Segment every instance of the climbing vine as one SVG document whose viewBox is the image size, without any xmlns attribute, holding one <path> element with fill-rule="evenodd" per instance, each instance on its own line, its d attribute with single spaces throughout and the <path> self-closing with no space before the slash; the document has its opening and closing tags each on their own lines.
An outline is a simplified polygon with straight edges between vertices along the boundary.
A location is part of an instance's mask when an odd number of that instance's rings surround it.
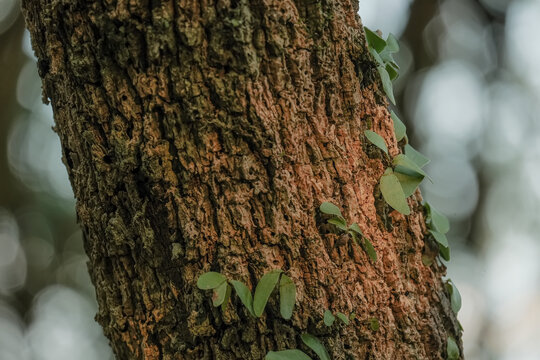
<svg viewBox="0 0 540 360">
<path fill-rule="evenodd" d="M 391 166 L 387 167 L 379 182 L 379 188 L 384 199 L 388 205 L 404 215 L 411 214 L 407 199 L 413 195 L 424 178 L 431 179 L 423 169 L 431 161 L 409 144 L 405 125 L 394 112 L 390 111 L 396 139 L 402 147 L 402 153 L 391 158 L 384 138 L 372 130 L 365 130 L 364 135 L 368 141 L 383 152 Z M 215 307 L 221 306 L 222 311 L 226 311 L 233 289 L 250 315 L 257 318 L 262 316 L 267 303 L 277 287 L 279 291 L 280 314 L 285 321 L 291 319 L 296 301 L 296 287 L 292 279 L 280 269 L 274 269 L 264 274 L 256 285 L 254 295 L 248 286 L 239 280 L 229 279 L 224 275 L 217 272 L 206 272 L 198 278 L 197 285 L 200 290 L 212 290 L 212 302 Z M 392 55 L 399 51 L 399 45 L 395 37 L 391 34 L 385 40 L 377 33 L 365 28 L 369 51 L 377 63 L 377 69 L 385 92 L 392 104 L 396 104 L 393 92 L 392 81 L 397 78 L 399 68 Z M 363 248 L 371 261 L 377 262 L 377 254 L 371 242 L 363 233 L 357 222 L 349 225 L 338 206 L 330 202 L 323 202 L 318 209 L 327 216 L 327 222 L 341 231 L 350 235 L 355 243 Z M 449 220 L 426 201 L 424 205 L 426 223 L 430 237 L 438 244 L 440 256 L 446 261 L 450 261 L 450 249 L 446 235 L 450 228 Z M 310 356 L 298 349 L 288 349 L 280 351 L 268 351 L 264 360 L 312 360 Z M 322 342 L 316 337 L 308 333 L 302 333 L 301 338 L 302 342 L 317 355 L 320 360 L 331 360 L 330 355 Z M 328 327 L 334 326 L 337 320 L 347 327 L 357 314 L 346 315 L 341 312 L 333 312 L 327 309 L 323 312 L 322 321 Z M 457 314 L 461 307 L 461 296 L 454 283 L 449 278 L 445 283 L 445 287 L 450 297 L 450 304 L 453 312 Z M 447 359 L 452 360 L 459 359 L 460 353 L 456 340 L 451 336 L 447 336 Z M 380 326 L 378 318 L 370 318 L 367 323 L 372 331 L 378 331 Z M 434 259 L 422 257 L 424 264 L 430 266 Z"/>
<path fill-rule="evenodd" d="M 405 125 L 394 112 L 390 111 L 393 122 L 394 132 L 399 145 L 404 139 L 403 153 L 399 154 L 391 159 L 392 167 L 388 167 L 379 181 L 379 187 L 384 199 L 392 208 L 405 215 L 410 215 L 410 209 L 407 200 L 416 190 L 424 178 L 428 177 L 423 168 L 430 160 L 411 146 L 408 142 Z M 385 92 L 392 104 L 396 104 L 393 92 L 392 82 L 398 75 L 399 68 L 391 55 L 399 51 L 399 46 L 395 38 L 391 33 L 385 40 L 377 33 L 365 27 L 366 37 L 370 52 L 376 61 L 382 84 Z M 446 235 L 450 229 L 449 220 L 426 201 L 424 205 L 426 213 L 425 219 L 429 234 L 438 245 L 439 249 L 439 255 L 446 261 L 450 261 L 450 248 Z M 461 295 L 453 282 L 449 278 L 445 285 L 450 297 L 452 311 L 457 315 L 461 307 Z M 390 159 L 387 145 L 381 136 L 371 130 L 367 130 L 363 133 L 369 141 L 378 148 Z M 447 360 L 454 360 L 459 359 L 460 353 L 458 345 L 452 336 L 447 336 Z M 423 257 L 424 264 L 430 265 L 434 259 Z M 460 331 L 464 330 L 458 322 Z"/>
</svg>

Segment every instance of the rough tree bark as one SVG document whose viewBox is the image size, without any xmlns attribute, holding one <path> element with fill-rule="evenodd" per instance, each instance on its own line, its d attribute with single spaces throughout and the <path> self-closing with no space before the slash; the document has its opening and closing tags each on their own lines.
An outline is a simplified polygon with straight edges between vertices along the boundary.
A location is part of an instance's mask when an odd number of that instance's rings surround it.
<svg viewBox="0 0 540 360">
<path fill-rule="evenodd" d="M 409 202 L 413 213 L 406 217 L 387 207 L 377 186 L 388 162 L 377 149 L 367 143 L 362 132 L 372 128 L 386 139 L 392 155 L 400 152 L 372 58 L 367 50 L 356 2 L 349 0 L 25 0 L 22 5 L 42 76 L 44 100 L 51 101 L 68 171 L 77 201 L 77 212 L 99 305 L 97 317 L 118 359 L 262 359 L 269 350 L 300 348 L 308 351 L 298 336 L 307 331 L 322 339 L 334 359 L 445 359 L 447 336 L 460 336 L 441 277 L 446 269 L 436 263 L 428 267 L 421 263 L 426 228 L 418 191 Z M 196 288 L 197 276 L 213 269 L 253 286 L 263 274 L 274 268 L 285 269 L 297 285 L 298 299 L 292 320 L 282 320 L 273 296 L 261 320 L 250 317 L 235 295 L 226 313 L 212 306 L 209 294 Z M 380 259 L 372 264 L 363 250 L 325 223 L 317 209 L 323 200 L 339 204 L 349 222 L 357 222 L 375 246 Z M 321 324 L 324 309 L 358 314 L 352 325 L 328 328 Z M 381 329 L 373 332 L 367 320 L 377 317 Z"/>
</svg>

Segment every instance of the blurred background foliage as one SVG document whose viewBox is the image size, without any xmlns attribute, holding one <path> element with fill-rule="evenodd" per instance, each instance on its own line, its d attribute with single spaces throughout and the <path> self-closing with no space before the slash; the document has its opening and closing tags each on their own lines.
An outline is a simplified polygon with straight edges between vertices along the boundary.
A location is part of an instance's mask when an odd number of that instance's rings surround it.
<svg viewBox="0 0 540 360">
<path fill-rule="evenodd" d="M 464 303 L 459 318 L 464 328 L 466 359 L 540 359 L 540 243 L 538 238 L 540 186 L 540 124 L 537 120 L 540 94 L 540 0 L 360 0 L 360 11 L 364 24 L 385 34 L 391 32 L 400 38 L 401 50 L 398 57 L 402 72 L 394 87 L 398 100 L 397 112 L 406 123 L 412 143 L 433 160 L 427 169 L 434 181 L 423 185 L 423 196 L 451 218 L 452 228 L 449 235 L 452 251 L 448 273 L 461 291 Z M 96 311 L 94 292 L 89 280 L 80 232 L 77 228 L 73 196 L 61 158 L 60 142 L 52 130 L 53 120 L 50 107 L 42 104 L 40 86 L 35 60 L 19 9 L 19 0 L 0 0 L 0 360 L 65 359 L 97 360 L 111 358 L 111 353 L 99 327 L 92 319 Z"/>
</svg>

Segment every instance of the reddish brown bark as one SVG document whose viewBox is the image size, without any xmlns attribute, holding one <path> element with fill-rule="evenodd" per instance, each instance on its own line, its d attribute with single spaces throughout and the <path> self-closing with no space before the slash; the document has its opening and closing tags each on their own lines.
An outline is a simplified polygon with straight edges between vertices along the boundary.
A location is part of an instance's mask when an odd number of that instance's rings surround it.
<svg viewBox="0 0 540 360">
<path fill-rule="evenodd" d="M 426 232 L 419 193 L 409 202 L 413 213 L 408 217 L 391 210 L 382 199 L 377 183 L 389 161 L 364 140 L 363 130 L 373 129 L 385 138 L 393 155 L 399 152 L 375 67 L 368 54 L 356 7 L 350 0 L 259 0 L 95 1 L 25 0 L 23 5 L 43 81 L 44 97 L 51 100 L 68 170 L 77 200 L 77 209 L 99 305 L 98 319 L 119 359 L 262 359 L 269 349 L 303 348 L 298 335 L 307 331 L 322 339 L 334 359 L 444 359 L 447 335 L 458 337 L 458 329 L 441 280 L 443 266 L 424 266 L 421 260 Z M 225 314 L 211 305 L 210 295 L 194 286 L 199 275 L 211 269 L 247 283 L 252 288 L 264 273 L 275 268 L 286 270 L 298 287 L 297 305 L 291 321 L 282 319 L 274 296 L 261 319 L 251 318 L 235 296 Z M 375 246 L 380 259 L 372 264 L 362 249 L 324 223 L 317 209 L 323 200 L 339 204 L 349 222 L 357 222 Z M 329 329 L 321 323 L 324 309 L 358 314 L 353 324 Z M 380 330 L 370 330 L 370 318 L 378 318 Z"/>
</svg>

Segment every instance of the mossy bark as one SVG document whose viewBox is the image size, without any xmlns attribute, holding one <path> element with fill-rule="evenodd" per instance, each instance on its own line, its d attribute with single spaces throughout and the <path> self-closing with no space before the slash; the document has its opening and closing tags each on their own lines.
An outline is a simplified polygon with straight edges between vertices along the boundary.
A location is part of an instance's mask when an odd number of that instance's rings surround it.
<svg viewBox="0 0 540 360">
<path fill-rule="evenodd" d="M 383 202 L 377 183 L 389 161 L 362 136 L 365 129 L 373 129 L 386 139 L 392 156 L 400 153 L 374 63 L 367 50 L 356 4 L 349 0 L 201 0 L 147 1 L 25 0 L 22 6 L 38 60 L 45 101 L 51 101 L 63 154 L 77 201 L 77 212 L 99 305 L 98 319 L 118 359 L 262 359 L 269 350 L 300 348 L 308 352 L 299 337 L 306 331 L 321 338 L 334 359 L 445 359 L 447 336 L 458 338 L 459 329 L 441 278 L 444 266 L 422 264 L 426 230 L 419 192 L 409 200 L 413 214 L 403 217 Z M 285 270 L 297 285 L 297 304 L 291 321 L 281 319 L 275 295 L 260 319 L 251 318 L 235 295 L 226 313 L 212 307 L 210 294 L 195 287 L 199 274 L 212 270 L 247 283 L 252 289 L 263 274 L 277 268 Z M 324 200 L 340 205 L 349 223 L 357 222 L 378 253 L 379 261 L 371 262 L 363 250 L 323 220 L 317 209 Z M 357 315 L 351 325 L 328 328 L 321 323 L 324 309 Z M 369 325 L 374 317 L 381 325 L 376 332 Z"/>
</svg>

